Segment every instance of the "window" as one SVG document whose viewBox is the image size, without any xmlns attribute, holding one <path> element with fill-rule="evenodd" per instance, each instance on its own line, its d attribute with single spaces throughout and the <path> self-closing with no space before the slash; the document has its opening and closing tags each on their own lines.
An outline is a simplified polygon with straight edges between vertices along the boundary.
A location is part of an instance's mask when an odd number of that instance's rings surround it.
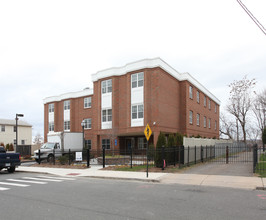
<svg viewBox="0 0 266 220">
<path fill-rule="evenodd" d="M 112 121 L 112 109 L 106 109 L 102 110 L 102 122 L 108 122 Z"/>
<path fill-rule="evenodd" d="M 25 145 L 25 140 L 21 140 L 21 145 Z"/>
<path fill-rule="evenodd" d="M 143 87 L 144 81 L 144 73 L 142 72 L 140 73 L 132 74 L 131 77 L 131 84 L 132 88 L 141 87 Z"/>
<path fill-rule="evenodd" d="M 207 104 L 206 101 L 207 103 L 207 99 L 205 95 L 204 97 L 204 104 L 205 108 Z"/>
<path fill-rule="evenodd" d="M 109 93 L 113 92 L 112 91 L 112 79 L 108 80 L 102 81 L 101 85 L 102 87 L 102 94 Z"/>
<path fill-rule="evenodd" d="M 91 149 L 91 140 L 85 140 L 85 149 Z"/>
<path fill-rule="evenodd" d="M 49 104 L 49 113 L 55 112 L 54 111 L 54 104 Z"/>
<path fill-rule="evenodd" d="M 189 111 L 189 123 L 192 124 L 193 124 L 193 111 Z"/>
<path fill-rule="evenodd" d="M 66 131 L 70 131 L 70 121 L 64 121 L 64 130 Z"/>
<path fill-rule="evenodd" d="M 193 87 L 191 86 L 189 86 L 189 98 L 192 99 L 193 99 Z"/>
<path fill-rule="evenodd" d="M 200 114 L 197 114 L 197 126 L 200 126 Z"/>
<path fill-rule="evenodd" d="M 110 149 L 110 139 L 102 139 L 102 148 L 109 149 Z"/>
<path fill-rule="evenodd" d="M 54 122 L 50 122 L 49 125 L 49 131 L 54 131 Z"/>
<path fill-rule="evenodd" d="M 144 115 L 143 104 L 139 104 L 141 105 L 132 105 L 132 119 L 139 119 L 144 117 Z"/>
<path fill-rule="evenodd" d="M 64 110 L 70 110 L 70 100 L 66 100 L 68 101 L 64 101 Z"/>
<path fill-rule="evenodd" d="M 209 130 L 211 127 L 211 119 L 209 119 Z"/>
<path fill-rule="evenodd" d="M 140 138 L 138 138 L 138 149 L 147 149 L 147 142 L 146 138 L 142 137 Z"/>
<path fill-rule="evenodd" d="M 84 99 L 84 108 L 91 108 L 91 97 L 87 97 L 85 98 Z"/>
<path fill-rule="evenodd" d="M 16 132 L 16 126 L 14 126 L 13 129 L 14 132 Z"/>
<path fill-rule="evenodd" d="M 204 118 L 204 126 L 206 129 L 207 120 L 205 115 Z"/>
<path fill-rule="evenodd" d="M 197 93 L 197 103 L 200 103 L 200 94 L 198 90 Z"/>
<path fill-rule="evenodd" d="M 209 104 L 209 109 L 211 109 L 211 100 L 209 98 L 208 106 Z"/>
<path fill-rule="evenodd" d="M 5 132 L 5 125 L 1 125 L 1 132 Z"/>
<path fill-rule="evenodd" d="M 91 129 L 91 118 L 86 118 L 88 119 L 84 119 L 85 125 L 84 124 L 84 129 Z"/>
</svg>

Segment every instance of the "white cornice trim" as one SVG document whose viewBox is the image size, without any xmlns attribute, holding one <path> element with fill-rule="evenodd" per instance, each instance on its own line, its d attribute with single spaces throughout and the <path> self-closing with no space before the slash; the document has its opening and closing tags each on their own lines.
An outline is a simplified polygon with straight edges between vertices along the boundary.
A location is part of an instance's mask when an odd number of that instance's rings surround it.
<svg viewBox="0 0 266 220">
<path fill-rule="evenodd" d="M 220 105 L 221 101 L 217 98 L 208 90 L 200 83 L 188 73 L 180 73 L 173 68 L 160 58 L 155 58 L 151 59 L 145 59 L 130 63 L 126 64 L 125 66 L 119 67 L 115 67 L 99 71 L 91 76 L 93 82 L 97 81 L 101 79 L 113 76 L 119 76 L 124 75 L 130 72 L 147 68 L 152 68 L 159 67 L 167 72 L 175 78 L 180 81 L 184 81 L 186 80 L 190 82 L 193 85 L 200 90 L 211 99 L 219 105 Z"/>
<path fill-rule="evenodd" d="M 63 94 L 56 96 L 46 97 L 48 98 L 43 99 L 43 103 L 45 104 L 48 103 L 55 102 L 68 99 L 75 98 L 83 97 L 93 95 L 93 89 L 84 89 L 84 90 L 76 92 L 72 92 Z"/>
</svg>

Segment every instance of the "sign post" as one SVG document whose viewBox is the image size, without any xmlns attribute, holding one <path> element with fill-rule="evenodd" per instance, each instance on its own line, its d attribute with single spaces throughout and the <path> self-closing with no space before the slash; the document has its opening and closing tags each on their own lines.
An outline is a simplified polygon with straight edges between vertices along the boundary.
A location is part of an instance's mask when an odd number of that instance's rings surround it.
<svg viewBox="0 0 266 220">
<path fill-rule="evenodd" d="M 147 124 L 147 125 L 144 131 L 145 137 L 146 135 L 147 143 L 147 149 L 146 153 L 147 161 L 147 169 L 146 174 L 147 172 L 147 179 L 148 177 L 148 155 L 149 143 L 149 139 L 152 133 L 152 132 L 148 123 Z"/>
</svg>

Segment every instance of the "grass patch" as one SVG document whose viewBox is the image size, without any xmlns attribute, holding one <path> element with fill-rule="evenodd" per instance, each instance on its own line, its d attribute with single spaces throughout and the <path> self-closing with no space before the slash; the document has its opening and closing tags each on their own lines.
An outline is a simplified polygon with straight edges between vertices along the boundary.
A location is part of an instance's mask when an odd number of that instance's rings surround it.
<svg viewBox="0 0 266 220">
<path fill-rule="evenodd" d="M 114 170 L 119 171 L 136 171 L 134 172 L 145 170 L 147 167 L 147 165 L 140 165 L 138 166 L 132 166 L 132 168 L 129 166 L 120 166 L 114 167 Z"/>
<path fill-rule="evenodd" d="M 266 177 L 266 162 L 259 162 L 256 167 L 256 173 L 260 175 L 262 177 Z"/>
<path fill-rule="evenodd" d="M 261 154 L 260 157 L 260 161 L 266 161 L 266 154 Z"/>
</svg>

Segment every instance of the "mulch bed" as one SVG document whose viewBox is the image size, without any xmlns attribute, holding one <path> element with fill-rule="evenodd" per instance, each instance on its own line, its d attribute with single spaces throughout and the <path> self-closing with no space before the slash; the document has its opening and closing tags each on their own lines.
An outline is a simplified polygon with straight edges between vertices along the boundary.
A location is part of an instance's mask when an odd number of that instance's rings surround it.
<svg viewBox="0 0 266 220">
<path fill-rule="evenodd" d="M 49 163 L 43 163 L 39 164 L 37 163 L 30 166 L 35 167 L 42 167 L 55 168 L 59 168 L 74 169 L 87 169 L 87 166 L 84 164 L 76 164 L 78 165 L 73 164 L 69 165 L 67 164 L 63 165 L 58 163 L 55 163 L 55 166 L 52 162 L 51 164 Z"/>
</svg>

